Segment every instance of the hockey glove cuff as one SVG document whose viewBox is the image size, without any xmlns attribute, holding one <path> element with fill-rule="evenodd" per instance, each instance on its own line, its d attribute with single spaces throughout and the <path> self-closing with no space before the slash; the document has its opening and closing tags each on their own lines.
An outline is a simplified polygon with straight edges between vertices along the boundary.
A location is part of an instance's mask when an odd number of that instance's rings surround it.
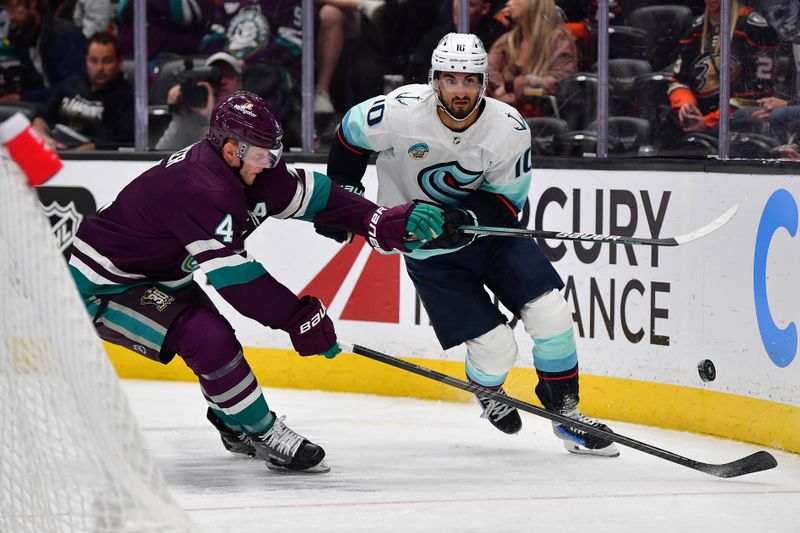
<svg viewBox="0 0 800 533">
<path fill-rule="evenodd" d="M 330 226 L 315 223 L 314 226 L 316 233 L 340 243 L 347 244 L 351 243 L 355 235 L 351 232 Z M 362 197 L 364 196 L 365 189 L 358 185 L 342 185 L 342 188 L 352 193 Z"/>
<path fill-rule="evenodd" d="M 323 356 L 327 359 L 331 359 L 335 358 L 337 354 L 343 352 L 337 341 L 331 348 L 324 352 L 319 354 L 319 355 Z"/>
<path fill-rule="evenodd" d="M 475 235 L 462 233 L 459 228 L 463 225 L 477 225 L 477 221 L 475 215 L 470 211 L 462 209 L 453 208 L 447 209 L 444 213 L 445 223 L 441 235 L 424 246 L 427 249 L 445 249 L 460 248 L 468 245 L 475 239 Z"/>
<path fill-rule="evenodd" d="M 299 301 L 299 306 L 293 315 L 286 321 L 277 327 L 287 332 L 292 342 L 294 349 L 302 356 L 321 354 L 329 358 L 334 357 L 338 352 L 333 352 L 338 347 L 333 323 L 327 315 L 326 309 L 320 300 L 312 296 L 303 296 Z"/>
</svg>

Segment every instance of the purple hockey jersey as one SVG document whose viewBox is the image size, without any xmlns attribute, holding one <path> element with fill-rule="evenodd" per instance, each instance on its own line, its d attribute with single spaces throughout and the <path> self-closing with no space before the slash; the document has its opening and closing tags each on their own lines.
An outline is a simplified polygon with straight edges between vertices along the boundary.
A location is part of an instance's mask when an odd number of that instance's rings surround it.
<svg viewBox="0 0 800 533">
<path fill-rule="evenodd" d="M 248 63 L 262 63 L 281 66 L 290 70 L 299 70 L 302 38 L 302 0 L 224 0 L 216 2 L 212 16 L 211 25 L 213 33 L 207 36 L 202 45 L 204 54 L 224 50 L 238 59 L 243 59 Z"/>
<path fill-rule="evenodd" d="M 262 265 L 245 251 L 244 238 L 267 217 L 299 219 L 318 222 L 364 235 L 366 222 L 378 206 L 331 183 L 326 175 L 299 169 L 290 170 L 282 160 L 275 168 L 262 171 L 250 187 L 243 187 L 235 170 L 229 167 L 210 143 L 204 140 L 175 153 L 138 177 L 122 190 L 111 205 L 83 221 L 73 242 L 69 266 L 85 302 L 93 295 L 121 293 L 133 285 L 155 283 L 167 289 L 176 289 L 192 283 L 193 271 L 199 267 L 222 297 L 241 313 L 267 326 L 274 326 L 285 321 L 298 306 L 297 296 L 270 275 Z"/>
</svg>

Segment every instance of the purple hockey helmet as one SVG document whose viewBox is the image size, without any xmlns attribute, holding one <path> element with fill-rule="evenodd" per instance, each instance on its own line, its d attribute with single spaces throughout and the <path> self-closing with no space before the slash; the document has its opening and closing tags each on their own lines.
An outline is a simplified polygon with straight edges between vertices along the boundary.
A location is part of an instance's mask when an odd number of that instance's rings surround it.
<svg viewBox="0 0 800 533">
<path fill-rule="evenodd" d="M 246 91 L 237 91 L 218 103 L 213 110 L 207 139 L 217 148 L 221 148 L 227 139 L 232 138 L 237 141 L 237 155 L 241 161 L 267 168 L 274 167 L 280 159 L 283 151 L 282 139 L 283 131 L 281 126 L 270 106 L 261 97 Z"/>
</svg>

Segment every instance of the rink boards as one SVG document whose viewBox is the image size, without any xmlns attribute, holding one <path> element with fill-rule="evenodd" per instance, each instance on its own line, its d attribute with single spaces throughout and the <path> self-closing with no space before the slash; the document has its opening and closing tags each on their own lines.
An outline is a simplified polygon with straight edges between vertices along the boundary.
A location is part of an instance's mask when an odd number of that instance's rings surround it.
<svg viewBox="0 0 800 533">
<path fill-rule="evenodd" d="M 541 241 L 566 283 L 565 294 L 573 310 L 582 376 L 582 408 L 591 415 L 729 437 L 800 452 L 800 364 L 797 360 L 800 281 L 795 269 L 800 257 L 800 239 L 797 235 L 800 184 L 796 176 L 656 171 L 535 169 L 526 221 L 529 228 L 658 237 L 686 234 L 708 223 L 736 203 L 739 213 L 727 224 L 706 238 L 676 247 L 665 248 L 554 241 Z M 404 357 L 458 377 L 463 377 L 463 349 L 441 351 L 398 255 L 378 255 L 361 241 L 345 247 L 317 235 L 308 222 L 269 220 L 247 240 L 248 252 L 260 260 L 271 274 L 295 291 L 318 295 L 327 303 L 341 339 Z M 358 392 L 465 401 L 463 393 L 354 355 L 340 356 L 331 361 L 320 358 L 300 358 L 291 352 L 288 337 L 240 316 L 209 289 L 209 293 L 233 324 L 262 385 Z M 153 161 L 70 161 L 39 195 L 64 248 L 81 216 L 110 201 L 123 186 Z M 166 368 L 109 345 L 108 350 L 122 377 L 164 379 L 194 379 L 180 360 Z M 520 325 L 515 326 L 521 354 L 507 384 L 509 394 L 534 402 L 531 342 Z M 698 361 L 710 359 L 717 370 L 714 381 L 700 380 Z M 376 194 L 374 167 L 368 168 L 367 197 Z M 323 165 L 297 163 L 303 167 L 322 171 Z"/>
</svg>

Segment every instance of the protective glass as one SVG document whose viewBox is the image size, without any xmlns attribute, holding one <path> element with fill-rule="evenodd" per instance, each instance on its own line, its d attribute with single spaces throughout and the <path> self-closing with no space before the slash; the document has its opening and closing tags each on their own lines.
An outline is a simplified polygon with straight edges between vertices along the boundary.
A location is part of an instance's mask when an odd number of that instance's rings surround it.
<svg viewBox="0 0 800 533">
<path fill-rule="evenodd" d="M 282 157 L 283 147 L 282 143 L 278 142 L 276 147 L 270 148 L 265 148 L 253 146 L 249 146 L 245 151 L 243 159 L 244 163 L 254 166 L 264 168 L 271 168 L 275 167 Z"/>
</svg>

